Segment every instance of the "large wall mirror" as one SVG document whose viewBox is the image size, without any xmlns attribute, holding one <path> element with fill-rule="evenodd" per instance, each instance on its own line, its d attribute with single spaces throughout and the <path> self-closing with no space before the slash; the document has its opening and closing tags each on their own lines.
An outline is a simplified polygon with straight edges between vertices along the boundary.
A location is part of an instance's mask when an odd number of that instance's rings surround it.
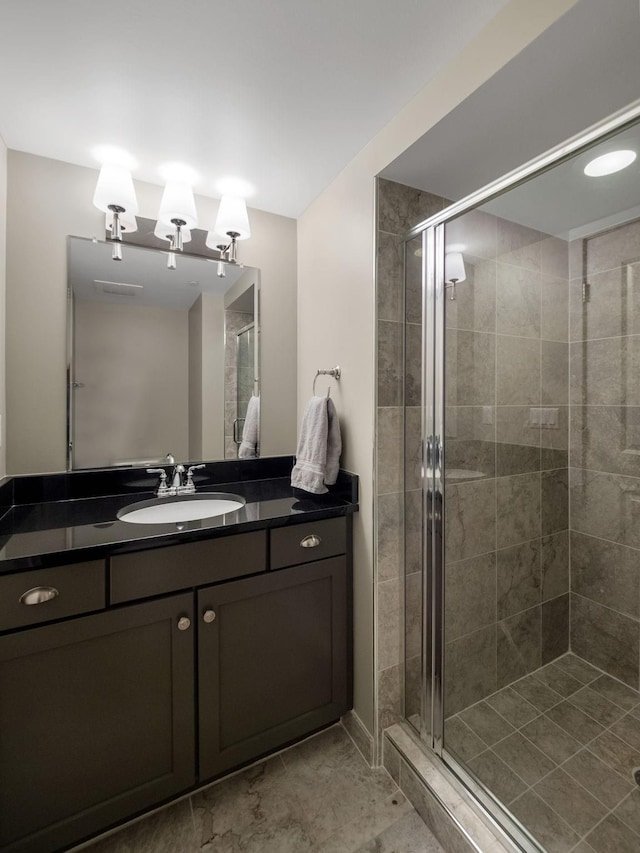
<svg viewBox="0 0 640 853">
<path fill-rule="evenodd" d="M 121 261 L 113 262 L 111 243 L 71 236 L 68 240 L 68 470 L 163 463 L 169 453 L 179 460 L 215 460 L 259 455 L 260 352 L 260 274 L 257 268 L 216 262 L 213 258 L 177 254 L 175 270 L 167 265 L 167 251 L 125 244 Z"/>
</svg>

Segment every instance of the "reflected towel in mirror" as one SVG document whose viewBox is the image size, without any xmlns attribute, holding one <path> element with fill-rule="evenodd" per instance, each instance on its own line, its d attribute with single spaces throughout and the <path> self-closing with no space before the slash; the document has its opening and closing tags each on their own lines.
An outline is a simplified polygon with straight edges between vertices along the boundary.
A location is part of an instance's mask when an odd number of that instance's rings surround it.
<svg viewBox="0 0 640 853">
<path fill-rule="evenodd" d="M 248 403 L 243 429 L 241 442 L 238 453 L 239 458 L 257 458 L 259 450 L 260 399 L 258 396 L 253 395 Z"/>
<path fill-rule="evenodd" d="M 321 397 L 313 396 L 308 403 L 303 416 L 296 456 L 296 463 L 292 471 L 291 482 L 292 487 L 304 490 L 316 494 L 325 494 L 328 490 L 326 486 L 334 484 L 337 478 L 342 447 L 339 422 L 335 406 L 330 397 L 326 396 Z"/>
</svg>

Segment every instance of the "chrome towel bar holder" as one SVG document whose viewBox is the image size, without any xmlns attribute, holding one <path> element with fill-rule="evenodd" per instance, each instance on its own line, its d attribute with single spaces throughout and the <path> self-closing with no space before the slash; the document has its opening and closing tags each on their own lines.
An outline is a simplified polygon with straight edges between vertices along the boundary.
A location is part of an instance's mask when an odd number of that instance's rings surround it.
<svg viewBox="0 0 640 853">
<path fill-rule="evenodd" d="M 315 390 L 317 378 L 322 375 L 327 375 L 332 377 L 337 381 L 339 381 L 341 376 L 341 368 L 338 366 L 330 369 L 317 369 L 313 382 L 313 393 L 315 396 Z M 327 392 L 327 396 L 331 395 L 330 394 L 330 387 L 328 387 Z"/>
</svg>

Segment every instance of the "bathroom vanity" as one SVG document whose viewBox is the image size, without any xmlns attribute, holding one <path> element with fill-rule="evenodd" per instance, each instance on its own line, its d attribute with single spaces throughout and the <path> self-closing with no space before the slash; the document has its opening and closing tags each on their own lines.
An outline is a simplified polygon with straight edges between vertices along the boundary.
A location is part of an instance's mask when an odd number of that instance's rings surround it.
<svg viewBox="0 0 640 853">
<path fill-rule="evenodd" d="M 0 521 L 0 846 L 2 853 L 45 853 L 65 848 L 184 793 L 340 718 L 352 705 L 351 608 L 351 518 L 357 507 L 357 478 L 343 472 L 329 495 L 317 497 L 292 492 L 288 478 L 293 460 L 287 457 L 246 463 L 213 463 L 195 479 L 199 492 L 227 491 L 246 498 L 245 507 L 225 516 L 177 524 L 129 524 L 116 518 L 121 508 L 149 497 L 155 478 L 137 469 L 16 478 L 0 486 L 0 500 L 6 511 Z"/>
</svg>

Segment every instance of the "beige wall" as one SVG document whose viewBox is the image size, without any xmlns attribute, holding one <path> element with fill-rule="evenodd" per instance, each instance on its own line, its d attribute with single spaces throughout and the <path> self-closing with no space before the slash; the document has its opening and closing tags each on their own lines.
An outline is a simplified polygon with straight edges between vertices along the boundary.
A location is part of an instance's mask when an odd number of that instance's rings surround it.
<svg viewBox="0 0 640 853">
<path fill-rule="evenodd" d="M 91 205 L 98 171 L 11 150 L 8 157 L 7 286 L 7 469 L 12 473 L 60 471 L 66 466 L 65 447 L 66 412 L 65 391 L 66 323 L 66 237 L 71 234 L 84 237 L 104 236 L 104 216 Z M 257 210 L 249 210 L 252 238 L 239 246 L 240 261 L 261 268 L 263 396 L 262 420 L 265 456 L 295 451 L 296 411 L 296 221 Z M 141 216 L 156 217 L 163 188 L 136 181 Z M 196 198 L 202 227 L 215 223 L 218 200 L 200 197 Z"/>
<path fill-rule="evenodd" d="M 132 460 L 161 459 L 170 451 L 177 458 L 186 458 L 188 450 L 188 316 L 186 311 L 156 306 L 138 306 L 75 300 L 74 311 L 75 379 L 84 385 L 75 391 L 74 467 L 81 468 L 110 466 Z"/>
<path fill-rule="evenodd" d="M 355 711 L 372 734 L 375 730 L 373 614 L 378 605 L 373 596 L 374 568 L 373 530 L 375 366 L 374 335 L 374 176 L 563 14 L 576 0 L 542 0 L 534 5 L 525 0 L 512 0 L 464 50 L 423 88 L 413 100 L 358 154 L 298 220 L 298 418 L 310 393 L 315 370 L 340 364 L 344 375 L 334 396 L 341 418 L 345 441 L 343 465 L 361 476 L 360 512 L 354 526 Z"/>
<path fill-rule="evenodd" d="M 7 194 L 7 148 L 1 136 L 0 139 L 0 418 L 1 422 L 0 429 L 0 477 L 4 476 L 6 469 L 6 438 L 5 393 L 6 384 L 5 379 L 5 304 L 6 282 L 6 216 Z"/>
</svg>

